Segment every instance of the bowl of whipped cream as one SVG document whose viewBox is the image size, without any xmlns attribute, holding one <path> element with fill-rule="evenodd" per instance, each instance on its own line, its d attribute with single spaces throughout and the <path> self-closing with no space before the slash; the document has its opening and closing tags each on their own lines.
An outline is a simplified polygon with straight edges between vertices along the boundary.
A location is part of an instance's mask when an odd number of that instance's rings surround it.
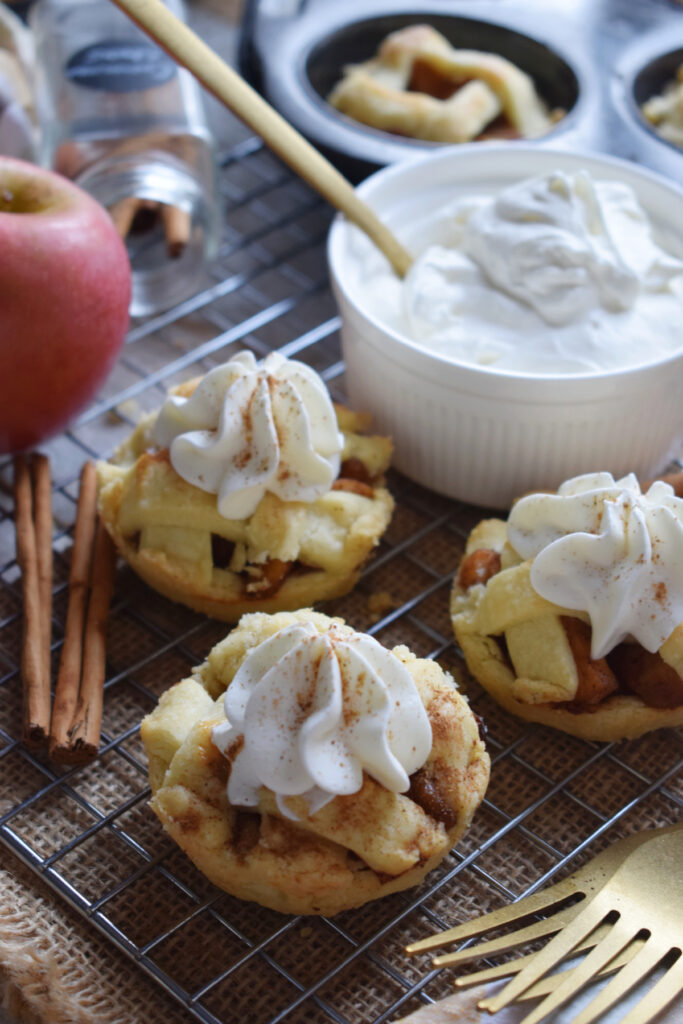
<svg viewBox="0 0 683 1024">
<path fill-rule="evenodd" d="M 683 427 L 683 192 L 673 183 L 632 163 L 596 154 L 550 151 L 533 144 L 463 146 L 380 171 L 364 181 L 357 191 L 390 226 L 415 258 L 403 281 L 361 231 L 340 216 L 331 229 L 328 246 L 331 281 L 340 312 L 347 388 L 353 406 L 371 411 L 378 428 L 393 435 L 396 467 L 411 479 L 438 492 L 476 505 L 503 508 L 525 491 L 554 488 L 567 477 L 597 471 L 653 477 L 681 450 Z"/>
</svg>

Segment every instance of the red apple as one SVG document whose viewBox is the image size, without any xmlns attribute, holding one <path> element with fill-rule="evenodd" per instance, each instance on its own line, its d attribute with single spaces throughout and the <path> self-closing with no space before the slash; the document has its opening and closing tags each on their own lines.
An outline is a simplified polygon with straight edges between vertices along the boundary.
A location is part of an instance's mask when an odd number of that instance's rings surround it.
<svg viewBox="0 0 683 1024">
<path fill-rule="evenodd" d="M 0 156 L 0 453 L 28 448 L 58 431 L 87 404 L 110 371 L 127 330 L 131 282 L 128 255 L 107 212 L 93 198 L 62 176 L 22 161 Z"/>
</svg>

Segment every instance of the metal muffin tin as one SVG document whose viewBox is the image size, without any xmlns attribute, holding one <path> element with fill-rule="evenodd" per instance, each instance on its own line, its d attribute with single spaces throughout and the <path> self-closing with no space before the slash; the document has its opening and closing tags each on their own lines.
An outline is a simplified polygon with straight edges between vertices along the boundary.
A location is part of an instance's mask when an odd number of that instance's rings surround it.
<svg viewBox="0 0 683 1024">
<path fill-rule="evenodd" d="M 683 151 L 660 139 L 640 114 L 639 105 L 672 78 L 683 55 L 683 4 L 672 0 L 481 0 L 433 0 L 423 5 L 417 0 L 248 0 L 241 35 L 240 62 L 241 71 L 292 124 L 357 180 L 379 166 L 431 152 L 442 144 L 406 139 L 360 125 L 334 110 L 324 99 L 348 63 L 367 60 L 387 33 L 410 23 L 430 23 L 458 46 L 500 52 L 534 77 L 538 89 L 550 107 L 562 107 L 568 112 L 549 134 L 536 141 L 551 148 L 596 150 L 633 160 L 678 180 L 683 180 Z"/>
</svg>

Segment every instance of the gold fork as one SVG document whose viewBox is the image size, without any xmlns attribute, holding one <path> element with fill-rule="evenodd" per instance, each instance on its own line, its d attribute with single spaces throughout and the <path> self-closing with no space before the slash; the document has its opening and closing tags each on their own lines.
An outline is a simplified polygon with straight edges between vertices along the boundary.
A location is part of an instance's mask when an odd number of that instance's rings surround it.
<svg viewBox="0 0 683 1024">
<path fill-rule="evenodd" d="M 478 983 L 515 973 L 515 977 L 494 997 L 484 999 L 478 1007 L 494 1013 L 510 1003 L 546 993 L 546 997 L 520 1024 L 537 1024 L 559 1008 L 595 977 L 615 971 L 619 972 L 574 1019 L 573 1024 L 591 1024 L 619 1000 L 674 950 L 680 955 L 648 993 L 626 1016 L 621 1024 L 647 1024 L 683 990 L 683 822 L 670 827 L 642 832 L 617 842 L 571 876 L 516 903 L 407 946 L 406 953 L 413 954 L 477 936 L 532 915 L 547 914 L 542 919 L 456 953 L 435 957 L 434 966 L 454 965 L 493 954 L 557 933 L 539 952 L 458 980 L 457 984 Z M 591 949 L 579 965 L 559 975 L 548 975 L 562 960 Z M 582 896 L 579 903 L 567 906 L 569 898 Z"/>
</svg>

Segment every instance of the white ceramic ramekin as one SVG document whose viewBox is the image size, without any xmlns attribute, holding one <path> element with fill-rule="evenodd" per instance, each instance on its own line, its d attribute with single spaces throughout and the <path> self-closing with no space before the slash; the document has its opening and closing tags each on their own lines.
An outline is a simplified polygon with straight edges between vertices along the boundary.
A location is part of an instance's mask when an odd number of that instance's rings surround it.
<svg viewBox="0 0 683 1024">
<path fill-rule="evenodd" d="M 353 280 L 357 273 L 358 231 L 339 216 L 330 231 L 328 254 L 332 284 L 341 315 L 347 388 L 352 406 L 372 412 L 376 428 L 394 436 L 396 467 L 410 478 L 438 492 L 478 505 L 504 508 L 518 495 L 533 489 L 555 487 L 565 479 L 584 472 L 608 470 L 617 476 L 633 471 L 643 480 L 662 470 L 683 444 L 683 316 L 680 353 L 635 369 L 594 374 L 533 376 L 460 364 L 426 350 L 381 323 L 355 298 Z M 654 225 L 660 240 L 680 257 L 683 245 L 683 193 L 673 184 L 631 163 L 600 155 L 550 151 L 537 145 L 453 147 L 421 160 L 384 169 L 364 181 L 357 191 L 400 236 L 402 227 L 460 195 L 497 191 L 518 180 L 559 169 L 572 172 L 584 167 L 597 179 L 622 181 L 632 186 Z"/>
</svg>

